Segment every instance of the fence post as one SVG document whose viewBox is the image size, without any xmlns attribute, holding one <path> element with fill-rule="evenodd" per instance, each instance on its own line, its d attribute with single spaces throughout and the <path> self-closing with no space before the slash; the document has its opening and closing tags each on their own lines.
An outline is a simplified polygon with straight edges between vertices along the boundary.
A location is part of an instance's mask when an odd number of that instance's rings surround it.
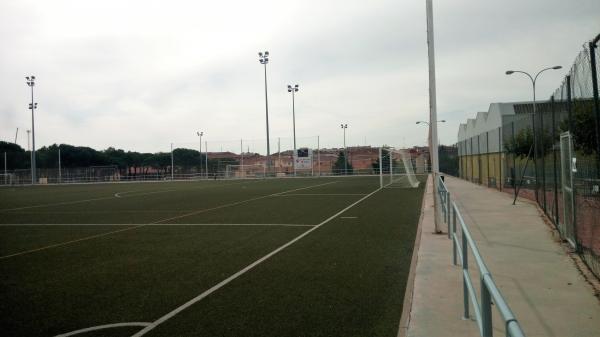
<svg viewBox="0 0 600 337">
<path fill-rule="evenodd" d="M 596 40 L 589 42 L 590 63 L 592 76 L 592 87 L 594 104 L 595 118 L 596 152 L 596 176 L 600 179 L 600 106 L 598 94 L 598 80 L 596 68 L 596 61 L 595 48 L 597 48 L 596 41 L 597 43 L 597 37 Z"/>
<path fill-rule="evenodd" d="M 478 154 L 477 161 L 478 159 L 478 180 L 479 184 L 483 184 L 481 164 L 481 153 L 480 138 L 480 134 L 477 135 Z"/>
<path fill-rule="evenodd" d="M 554 190 L 554 216 L 555 226 L 558 226 L 559 222 L 558 215 L 558 188 L 557 165 L 557 157 L 555 145 L 556 145 L 556 120 L 555 97 L 551 95 L 551 102 L 552 124 L 552 141 L 553 163 L 553 168 Z"/>
<path fill-rule="evenodd" d="M 464 228 L 462 222 L 461 224 L 462 247 L 461 251 L 462 257 L 463 281 L 463 319 L 469 319 L 470 315 L 469 314 L 469 294 L 467 282 L 466 277 L 468 277 L 468 244 L 466 236 L 464 232 Z"/>
<path fill-rule="evenodd" d="M 490 161 L 489 142 L 489 131 L 487 131 L 486 134 L 486 149 L 487 167 L 487 177 L 488 183 L 487 181 L 487 186 L 490 187 Z"/>
<path fill-rule="evenodd" d="M 538 134 L 539 138 L 539 148 L 541 159 L 541 183 L 543 196 L 542 201 L 543 199 L 543 210 L 547 215 L 547 209 L 546 204 L 547 200 L 546 195 L 546 190 L 545 159 L 545 151 L 544 132 L 545 128 L 544 127 L 544 121 L 543 114 L 544 116 L 544 111 L 539 112 L 540 124 L 540 131 Z M 536 181 L 538 173 L 536 170 Z"/>
<path fill-rule="evenodd" d="M 456 221 L 457 217 L 456 215 L 456 211 L 454 210 L 452 214 L 453 214 L 452 219 L 452 235 L 451 237 L 453 245 L 453 263 L 456 267 L 457 263 L 457 253 L 456 234 Z"/>
<path fill-rule="evenodd" d="M 502 168 L 503 164 L 502 155 L 502 144 L 501 140 L 503 129 L 503 125 L 498 128 L 498 146 L 499 176 L 499 187 L 501 192 L 503 188 L 503 186 L 504 180 L 502 174 Z"/>
<path fill-rule="evenodd" d="M 448 227 L 448 237 L 450 240 L 451 236 L 451 233 L 450 214 L 452 210 L 451 211 L 450 204 L 450 195 L 449 191 L 446 191 L 447 195 L 446 200 L 446 208 L 447 212 L 446 216 L 446 220 Z"/>
<path fill-rule="evenodd" d="M 482 337 L 493 337 L 492 319 L 491 302 L 491 297 L 488 289 L 485 282 L 485 276 L 488 276 L 488 274 L 484 274 L 480 277 L 481 297 L 481 307 L 482 333 Z"/>
</svg>

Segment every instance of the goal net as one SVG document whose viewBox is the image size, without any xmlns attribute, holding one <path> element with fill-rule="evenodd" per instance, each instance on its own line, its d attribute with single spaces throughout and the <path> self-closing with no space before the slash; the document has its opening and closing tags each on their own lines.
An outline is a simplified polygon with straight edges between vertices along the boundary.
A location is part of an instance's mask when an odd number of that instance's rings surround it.
<svg viewBox="0 0 600 337">
<path fill-rule="evenodd" d="M 13 185 L 15 182 L 15 178 L 13 173 L 0 173 L 0 186 L 4 185 L 8 186 L 9 185 Z"/>
<path fill-rule="evenodd" d="M 389 165 L 387 168 L 382 167 L 382 173 L 384 176 L 383 183 L 385 188 L 417 188 L 420 184 L 416 177 L 413 162 L 408 151 L 389 148 L 384 150 L 382 156 L 384 157 L 381 163 Z"/>
<path fill-rule="evenodd" d="M 261 164 L 238 165 L 230 164 L 226 166 L 225 177 L 229 179 L 237 178 L 241 179 L 246 178 L 261 178 L 266 176 L 266 169 L 265 165 Z"/>
</svg>

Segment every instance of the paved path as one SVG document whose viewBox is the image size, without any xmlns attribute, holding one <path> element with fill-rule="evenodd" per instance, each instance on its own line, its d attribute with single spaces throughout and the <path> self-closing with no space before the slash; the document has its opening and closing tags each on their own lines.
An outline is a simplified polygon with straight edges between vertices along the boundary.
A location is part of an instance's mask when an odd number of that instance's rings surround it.
<svg viewBox="0 0 600 337">
<path fill-rule="evenodd" d="M 584 337 L 600 336 L 600 303 L 593 293 L 593 289 L 580 274 L 572 260 L 553 238 L 550 228 L 543 221 L 535 205 L 527 202 L 519 202 L 513 207 L 511 197 L 504 193 L 454 178 L 446 178 L 446 184 L 463 215 L 494 279 L 523 328 L 527 336 Z M 429 185 L 422 225 L 422 233 L 415 273 L 412 305 L 408 327 L 407 336 L 422 337 L 449 336 L 479 336 L 475 322 L 462 319 L 462 288 L 460 267 L 451 265 L 452 252 L 451 243 L 447 236 L 433 234 L 433 215 L 431 187 Z M 494 335 L 503 336 L 504 331 L 497 312 L 494 308 Z"/>
</svg>

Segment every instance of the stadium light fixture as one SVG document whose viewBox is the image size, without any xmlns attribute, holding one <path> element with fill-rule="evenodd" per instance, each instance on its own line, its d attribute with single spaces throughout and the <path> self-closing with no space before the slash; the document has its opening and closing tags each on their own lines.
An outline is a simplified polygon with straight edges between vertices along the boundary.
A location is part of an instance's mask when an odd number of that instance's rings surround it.
<svg viewBox="0 0 600 337">
<path fill-rule="evenodd" d="M 29 104 L 29 108 L 31 111 L 31 120 L 32 126 L 31 130 L 32 136 L 32 143 L 31 164 L 31 176 L 32 186 L 36 181 L 36 167 L 35 144 L 35 133 L 34 112 L 37 107 L 37 103 L 34 103 L 34 97 L 33 88 L 35 85 L 35 76 L 31 75 L 32 76 L 26 76 L 26 81 L 27 85 L 31 88 L 31 103 Z"/>
<path fill-rule="evenodd" d="M 547 67 L 541 70 L 534 76 L 533 76 L 527 72 L 519 70 L 509 70 L 504 73 L 507 75 L 511 75 L 515 73 L 520 73 L 525 75 L 531 80 L 533 92 L 533 119 L 532 123 L 533 137 L 533 158 L 534 168 L 537 173 L 537 165 L 536 161 L 537 155 L 537 144 L 535 120 L 535 116 L 537 111 L 536 104 L 536 85 L 539 75 L 548 70 L 557 70 L 562 68 L 562 66 L 558 65 L 557 66 Z M 536 202 L 539 199 L 538 194 L 538 180 L 535 181 L 536 187 L 535 194 L 536 198 Z"/>
<path fill-rule="evenodd" d="M 295 119 L 295 93 L 299 91 L 299 86 L 300 85 L 296 84 L 294 86 L 290 85 L 286 86 L 288 87 L 288 92 L 292 92 L 292 100 L 293 120 L 293 145 L 294 149 L 293 158 L 295 157 L 297 153 L 296 140 Z M 294 175 L 296 175 L 296 166 L 294 161 Z"/>
<path fill-rule="evenodd" d="M 258 53 L 259 57 L 259 61 L 264 67 L 264 72 L 265 94 L 265 100 L 266 122 L 266 132 L 267 150 L 266 163 L 267 169 L 270 173 L 270 147 L 269 130 L 268 107 L 267 83 L 267 68 L 266 66 L 269 60 L 269 51 L 263 52 Z"/>
<path fill-rule="evenodd" d="M 430 125 L 430 123 L 426 121 L 417 121 L 416 124 L 423 124 Z M 445 120 L 440 120 L 436 122 L 440 123 L 444 123 L 447 121 Z"/>
</svg>

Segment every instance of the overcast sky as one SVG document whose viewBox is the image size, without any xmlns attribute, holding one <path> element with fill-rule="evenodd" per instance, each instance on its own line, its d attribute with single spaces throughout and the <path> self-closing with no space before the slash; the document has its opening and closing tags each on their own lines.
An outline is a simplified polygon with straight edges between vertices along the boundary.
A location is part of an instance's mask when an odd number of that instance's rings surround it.
<svg viewBox="0 0 600 337">
<path fill-rule="evenodd" d="M 19 128 L 18 144 L 27 147 L 26 129 L 31 128 L 31 117 L 27 107 L 31 95 L 24 76 L 36 75 L 36 147 L 58 143 L 90 146 L 100 150 L 110 146 L 137 151 L 168 151 L 171 142 L 188 147 L 198 143 L 197 130 L 205 131 L 210 150 L 239 149 L 239 139 L 244 138 L 253 151 L 264 152 L 265 124 L 264 73 L 256 52 L 268 50 L 271 55 L 268 70 L 271 151 L 276 150 L 278 136 L 286 147 L 292 136 L 291 96 L 286 90 L 287 84 L 300 84 L 296 99 L 296 130 L 299 146 L 316 146 L 316 136 L 320 135 L 321 147 L 342 146 L 341 122 L 348 123 L 347 144 L 409 146 L 426 144 L 427 130 L 414 122 L 428 119 L 428 87 L 425 0 L 264 1 L 80 1 L 4 1 L 0 3 L 0 139 L 14 142 L 15 130 Z M 499 1 L 453 0 L 434 1 L 434 11 L 439 119 L 449 120 L 440 127 L 440 143 L 455 143 L 459 123 L 488 108 L 490 102 L 530 100 L 531 88 L 525 78 L 504 75 L 505 69 L 520 69 L 532 72 L 546 66 L 561 65 L 566 69 L 545 73 L 538 86 L 538 97 L 546 98 L 556 89 L 584 43 L 600 33 L 600 0 L 507 0 Z"/>
</svg>

